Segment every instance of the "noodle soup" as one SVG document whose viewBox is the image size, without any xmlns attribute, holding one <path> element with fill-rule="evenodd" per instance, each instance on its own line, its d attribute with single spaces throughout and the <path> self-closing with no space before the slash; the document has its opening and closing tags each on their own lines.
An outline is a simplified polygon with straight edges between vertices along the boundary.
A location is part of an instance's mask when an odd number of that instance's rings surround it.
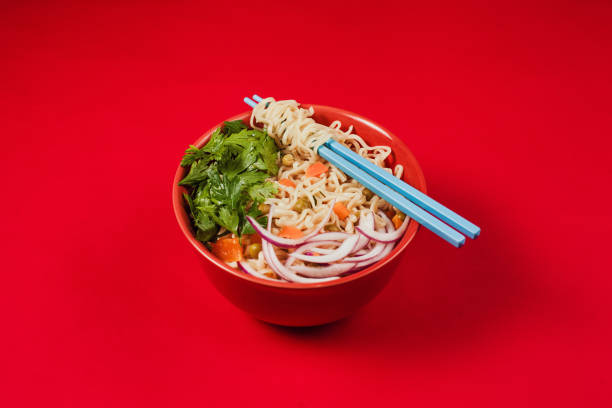
<svg viewBox="0 0 612 408">
<path fill-rule="evenodd" d="M 296 101 L 277 101 L 267 97 L 253 109 L 249 129 L 243 124 L 228 122 L 202 149 L 189 148 L 183 161 L 189 172 L 182 182 L 189 190 L 185 197 L 197 237 L 219 258 L 251 275 L 265 279 L 304 283 L 313 283 L 334 280 L 362 269 L 387 256 L 405 231 L 409 220 L 383 200 L 316 154 L 317 148 L 332 138 L 399 178 L 404 168 L 398 164 L 392 167 L 385 166 L 392 150 L 387 146 L 370 146 L 349 126 L 345 131 L 338 120 L 328 126 L 318 123 L 312 118 L 315 110 L 301 108 Z M 234 201 L 241 205 L 232 207 Z"/>
</svg>

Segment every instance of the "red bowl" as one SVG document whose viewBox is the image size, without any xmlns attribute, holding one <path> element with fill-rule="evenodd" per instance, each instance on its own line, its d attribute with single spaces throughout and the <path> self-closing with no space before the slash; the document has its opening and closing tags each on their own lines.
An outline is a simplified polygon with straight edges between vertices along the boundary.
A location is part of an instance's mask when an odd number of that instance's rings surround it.
<svg viewBox="0 0 612 408">
<path fill-rule="evenodd" d="M 388 257 L 361 271 L 334 281 L 312 284 L 304 284 L 265 280 L 244 273 L 229 266 L 217 258 L 201 243 L 195 238 L 190 220 L 181 195 L 187 190 L 177 184 L 185 176 L 185 169 L 179 166 L 174 177 L 172 193 L 173 207 L 179 226 L 201 261 L 202 268 L 212 283 L 227 299 L 239 308 L 257 318 L 266 322 L 287 326 L 312 326 L 332 322 L 347 316 L 373 299 L 387 283 L 398 264 L 399 256 L 416 234 L 419 225 L 412 219 L 404 236 Z M 394 151 L 389 160 L 389 165 L 402 164 L 404 168 L 403 180 L 426 194 L 426 186 L 424 176 L 415 158 L 403 142 L 384 128 L 357 114 L 333 107 L 317 105 L 301 105 L 306 107 L 313 106 L 315 110 L 314 118 L 317 122 L 328 125 L 335 120 L 340 120 L 344 126 L 353 125 L 356 133 L 371 145 L 388 145 Z M 221 123 L 203 134 L 194 144 L 199 147 L 203 146 Z M 242 120 L 248 124 L 251 112 L 246 112 L 226 120 Z"/>
</svg>

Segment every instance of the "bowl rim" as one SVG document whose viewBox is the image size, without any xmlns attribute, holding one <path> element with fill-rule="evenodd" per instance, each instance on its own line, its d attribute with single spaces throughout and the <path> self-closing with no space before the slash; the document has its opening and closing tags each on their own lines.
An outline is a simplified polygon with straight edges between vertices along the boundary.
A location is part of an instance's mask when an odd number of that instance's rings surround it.
<svg viewBox="0 0 612 408">
<path fill-rule="evenodd" d="M 269 280 L 253 276 L 233 268 L 214 256 L 201 242 L 197 240 L 192 232 L 189 217 L 184 206 L 182 194 L 186 189 L 178 184 L 185 170 L 179 163 L 173 179 L 172 190 L 172 201 L 174 213 L 180 228 L 187 239 L 198 253 L 214 265 L 235 276 L 248 282 L 274 288 L 293 289 L 299 290 L 316 289 L 341 285 L 364 277 L 382 268 L 396 258 L 408 245 L 413 239 L 419 227 L 418 223 L 412 218 L 409 222 L 408 227 L 401 241 L 396 245 L 388 256 L 376 263 L 360 271 L 335 280 L 318 283 L 299 283 Z M 332 113 L 340 113 L 345 116 L 358 121 L 390 137 L 393 142 L 403 145 L 408 156 L 405 161 L 414 162 L 417 181 L 419 185 L 414 187 L 426 194 L 427 190 L 424 176 L 421 168 L 415 157 L 403 141 L 381 125 L 359 114 L 343 109 L 325 105 L 313 104 L 299 104 L 304 107 L 313 107 L 315 111 L 321 108 Z M 246 111 L 226 119 L 203 133 L 193 144 L 198 147 L 204 144 L 208 139 L 215 129 L 223 125 L 225 121 L 249 119 L 252 111 Z"/>
</svg>

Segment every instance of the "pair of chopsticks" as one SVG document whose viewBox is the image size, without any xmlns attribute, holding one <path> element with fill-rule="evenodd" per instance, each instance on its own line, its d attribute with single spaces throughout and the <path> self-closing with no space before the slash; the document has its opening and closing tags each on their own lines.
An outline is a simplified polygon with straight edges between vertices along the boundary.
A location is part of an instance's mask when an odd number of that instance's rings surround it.
<svg viewBox="0 0 612 408">
<path fill-rule="evenodd" d="M 403 181 L 367 160 L 331 138 L 318 149 L 318 154 L 338 168 L 411 218 L 451 244 L 458 248 L 465 244 L 465 238 L 461 232 L 473 240 L 480 235 L 480 228 L 459 215 Z M 247 105 L 254 107 L 264 99 L 257 95 L 253 95 L 253 100 L 247 97 L 243 99 Z"/>
</svg>

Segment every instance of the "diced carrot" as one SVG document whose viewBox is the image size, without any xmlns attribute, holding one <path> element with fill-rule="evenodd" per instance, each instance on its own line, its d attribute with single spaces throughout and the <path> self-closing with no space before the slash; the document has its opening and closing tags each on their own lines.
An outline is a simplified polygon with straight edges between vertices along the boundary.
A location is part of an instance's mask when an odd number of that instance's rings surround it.
<svg viewBox="0 0 612 408">
<path fill-rule="evenodd" d="M 349 210 L 347 208 L 344 204 L 340 202 L 336 202 L 334 205 L 333 210 L 338 217 L 342 220 L 346 219 L 350 214 Z"/>
<path fill-rule="evenodd" d="M 249 243 L 261 243 L 262 241 L 261 236 L 258 234 L 250 234 L 249 237 Z"/>
<path fill-rule="evenodd" d="M 405 215 L 401 213 L 397 212 L 393 217 L 392 220 L 391 220 L 396 230 L 397 229 L 403 224 L 403 223 L 405 219 Z"/>
<path fill-rule="evenodd" d="M 295 227 L 291 226 L 283 226 L 280 231 L 278 235 L 285 238 L 292 239 L 297 239 L 302 237 L 303 236 L 303 232 L 299 229 Z"/>
<path fill-rule="evenodd" d="M 288 187 L 292 187 L 294 188 L 296 187 L 295 183 L 291 180 L 287 178 L 283 178 L 278 181 L 280 185 L 281 184 L 284 185 Z"/>
<path fill-rule="evenodd" d="M 316 162 L 310 166 L 306 171 L 306 176 L 309 177 L 318 177 L 328 171 L 329 167 L 324 164 L 320 162 Z"/>
<path fill-rule="evenodd" d="M 261 243 L 261 237 L 257 234 L 245 234 L 244 236 L 243 234 L 241 241 L 243 245 L 245 247 L 253 243 Z"/>
<path fill-rule="evenodd" d="M 225 238 L 219 240 L 216 242 L 211 244 L 213 254 L 225 262 L 233 262 L 243 260 L 242 247 L 239 242 L 239 238 Z"/>
</svg>

